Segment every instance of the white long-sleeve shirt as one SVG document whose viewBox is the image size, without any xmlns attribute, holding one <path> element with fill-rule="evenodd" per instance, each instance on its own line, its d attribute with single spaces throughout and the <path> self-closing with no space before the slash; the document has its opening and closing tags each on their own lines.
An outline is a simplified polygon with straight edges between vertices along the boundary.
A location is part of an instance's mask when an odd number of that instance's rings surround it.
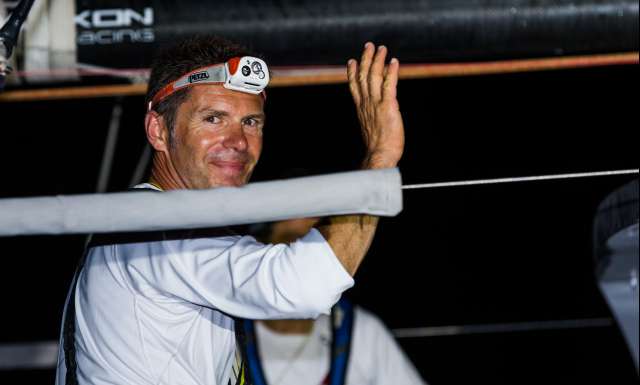
<svg viewBox="0 0 640 385">
<path fill-rule="evenodd" d="M 251 237 L 231 236 L 118 244 L 92 247 L 88 252 L 85 265 L 78 277 L 75 295 L 67 300 L 75 301 L 75 343 L 79 384 L 114 384 L 227 385 L 235 353 L 234 321 L 229 315 L 254 319 L 309 318 L 328 313 L 344 291 L 353 285 L 353 281 L 319 232 L 312 229 L 306 236 L 289 245 L 261 244 Z M 56 384 L 65 384 L 66 368 L 61 337 Z"/>
<path fill-rule="evenodd" d="M 259 322 L 255 323 L 257 341 L 262 367 L 268 384 L 279 385 L 322 385 L 327 377 L 330 367 L 331 334 L 330 317 L 323 315 L 316 319 L 310 334 L 283 334 L 272 331 Z M 384 324 L 373 314 L 357 306 L 355 308 L 353 331 L 345 384 L 346 385 L 425 385 L 412 363 L 406 356 Z"/>
</svg>

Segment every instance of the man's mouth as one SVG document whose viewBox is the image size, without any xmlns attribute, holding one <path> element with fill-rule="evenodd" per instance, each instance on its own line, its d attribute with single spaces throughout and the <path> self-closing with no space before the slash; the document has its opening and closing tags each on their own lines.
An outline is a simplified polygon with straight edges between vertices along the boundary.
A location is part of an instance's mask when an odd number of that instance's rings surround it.
<svg viewBox="0 0 640 385">
<path fill-rule="evenodd" d="M 217 167 L 224 170 L 228 170 L 230 172 L 240 172 L 244 170 L 246 165 L 246 161 L 236 160 L 238 161 L 230 160 L 212 160 L 211 163 Z"/>
<path fill-rule="evenodd" d="M 237 152 L 213 152 L 208 154 L 206 161 L 220 173 L 229 177 L 236 177 L 244 175 L 250 162 L 249 155 L 245 153 Z"/>
<path fill-rule="evenodd" d="M 242 175 L 245 173 L 249 161 L 247 156 L 210 156 L 207 160 L 211 166 L 215 167 L 218 171 L 228 176 L 235 177 Z"/>
</svg>

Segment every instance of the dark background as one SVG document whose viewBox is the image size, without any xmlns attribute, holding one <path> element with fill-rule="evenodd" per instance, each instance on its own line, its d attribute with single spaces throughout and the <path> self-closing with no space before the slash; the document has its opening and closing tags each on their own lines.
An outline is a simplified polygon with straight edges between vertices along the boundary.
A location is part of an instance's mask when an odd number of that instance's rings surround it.
<svg viewBox="0 0 640 385">
<path fill-rule="evenodd" d="M 383 219 L 371 250 L 356 278 L 356 284 L 349 297 L 378 314 L 390 328 L 611 317 L 594 280 L 591 246 L 593 217 L 598 204 L 607 194 L 633 177 L 616 177 L 411 191 L 404 192 L 404 211 L 397 217 Z M 638 168 L 636 128 L 638 65 L 505 75 L 400 81 L 399 98 L 405 120 L 407 147 L 400 167 L 405 184 L 453 180 Z M 401 339 L 403 346 L 426 380 L 433 384 L 575 384 L 582 383 L 613 384 L 639 383 L 621 334 L 614 326 L 581 329 Z M 114 98 L 16 103 L 0 103 L 0 197 L 94 193 Z M 266 108 L 268 116 L 264 152 L 254 179 L 270 179 L 289 168 L 304 167 L 318 173 L 356 169 L 363 154 L 357 121 L 346 85 L 271 88 Z M 85 236 L 0 238 L 2 256 L 0 343 L 57 339 L 64 300 Z M 122 98 L 124 113 L 109 191 L 125 190 L 143 146 L 143 97 Z M 53 383 L 54 370 L 0 372 L 0 383 Z"/>
</svg>

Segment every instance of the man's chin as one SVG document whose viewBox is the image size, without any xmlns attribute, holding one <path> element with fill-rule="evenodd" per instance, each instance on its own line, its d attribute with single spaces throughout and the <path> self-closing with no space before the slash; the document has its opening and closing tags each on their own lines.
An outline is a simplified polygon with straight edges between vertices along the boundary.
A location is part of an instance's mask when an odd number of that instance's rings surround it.
<svg viewBox="0 0 640 385">
<path fill-rule="evenodd" d="M 248 183 L 248 176 L 225 176 L 223 177 L 217 177 L 209 181 L 209 188 L 224 187 L 240 187 Z"/>
</svg>

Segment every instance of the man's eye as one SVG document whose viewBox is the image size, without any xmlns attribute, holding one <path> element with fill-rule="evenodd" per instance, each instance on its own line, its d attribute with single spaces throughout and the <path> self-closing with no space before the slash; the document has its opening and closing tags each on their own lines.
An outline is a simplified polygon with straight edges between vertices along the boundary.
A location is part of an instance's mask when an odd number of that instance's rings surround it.
<svg viewBox="0 0 640 385">
<path fill-rule="evenodd" d="M 258 123 L 259 122 L 255 119 L 251 118 L 247 119 L 245 119 L 244 124 L 248 126 L 256 126 Z"/>
<path fill-rule="evenodd" d="M 221 120 L 218 116 L 212 115 L 205 118 L 205 120 L 209 123 L 218 124 Z"/>
</svg>

